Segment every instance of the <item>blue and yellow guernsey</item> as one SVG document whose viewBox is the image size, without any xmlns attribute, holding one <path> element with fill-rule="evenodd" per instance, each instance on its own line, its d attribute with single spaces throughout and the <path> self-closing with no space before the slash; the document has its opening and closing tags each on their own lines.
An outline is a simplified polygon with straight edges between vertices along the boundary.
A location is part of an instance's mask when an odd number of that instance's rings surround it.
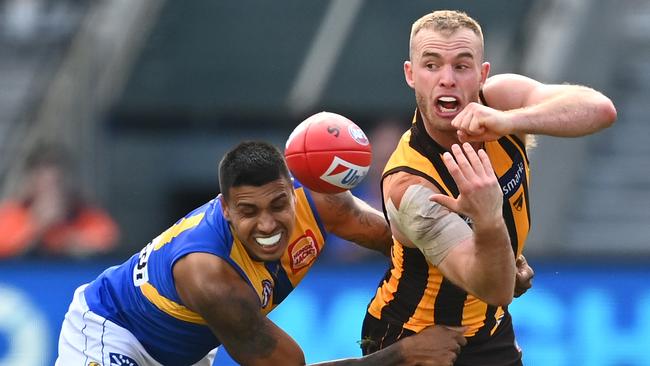
<svg viewBox="0 0 650 366">
<path fill-rule="evenodd" d="M 259 298 L 261 310 L 265 315 L 281 303 L 301 280 L 323 249 L 326 234 L 309 193 L 294 179 L 294 187 L 297 199 L 296 210 L 296 223 L 287 248 L 280 260 L 273 262 L 258 262 L 251 259 L 239 239 L 233 236 L 230 226 L 223 216 L 219 197 L 214 199 L 190 213 L 157 237 L 138 253 L 121 265 L 109 268 L 86 288 L 85 297 L 90 310 L 127 329 L 134 334 L 151 356 L 164 365 L 189 365 L 197 362 L 220 343 L 201 316 L 184 305 L 175 288 L 172 269 L 177 260 L 192 252 L 211 253 L 227 261 L 248 283 L 256 292 Z"/>
</svg>

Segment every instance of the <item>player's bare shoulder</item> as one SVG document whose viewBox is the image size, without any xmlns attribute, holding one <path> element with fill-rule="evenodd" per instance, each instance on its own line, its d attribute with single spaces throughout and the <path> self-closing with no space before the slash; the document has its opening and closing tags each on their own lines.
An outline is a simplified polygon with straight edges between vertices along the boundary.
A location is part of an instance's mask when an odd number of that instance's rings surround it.
<svg viewBox="0 0 650 366">
<path fill-rule="evenodd" d="M 420 186 L 425 187 L 431 190 L 435 193 L 441 193 L 436 186 L 432 183 L 423 177 L 402 171 L 398 171 L 385 177 L 382 182 L 382 189 L 385 202 L 392 201 L 395 206 L 399 207 L 404 196 L 409 187 L 414 186 Z"/>
</svg>

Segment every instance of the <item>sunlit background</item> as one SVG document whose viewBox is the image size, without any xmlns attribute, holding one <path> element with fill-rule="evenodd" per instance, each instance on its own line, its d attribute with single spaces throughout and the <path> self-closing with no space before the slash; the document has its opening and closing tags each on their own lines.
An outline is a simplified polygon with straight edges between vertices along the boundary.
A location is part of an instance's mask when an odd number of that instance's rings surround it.
<svg viewBox="0 0 650 366">
<path fill-rule="evenodd" d="M 75 177 L 85 194 L 112 216 L 122 233 L 116 247 L 106 254 L 49 256 L 35 253 L 0 260 L 0 366 L 53 365 L 60 326 L 75 287 L 92 279 L 107 266 L 120 263 L 179 218 L 218 193 L 216 165 L 222 153 L 243 139 L 263 138 L 281 147 L 294 126 L 312 113 L 325 110 L 346 115 L 366 131 L 374 148 L 373 170 L 355 193 L 379 208 L 378 173 L 400 134 L 407 128 L 414 109 L 414 94 L 403 80 L 402 62 L 407 58 L 410 23 L 432 9 L 463 9 L 482 24 L 492 73 L 518 72 L 549 83 L 575 82 L 601 90 L 615 102 L 619 118 L 613 128 L 587 138 L 563 139 L 541 137 L 531 154 L 533 228 L 525 252 L 537 274 L 533 289 L 510 306 L 526 365 L 650 366 L 650 145 L 650 0 L 501 0 L 497 1 L 283 0 L 166 1 L 162 0 L 0 0 L 0 191 L 6 200 L 23 186 L 22 168 L 30 151 L 44 142 L 60 144 L 71 151 L 78 167 Z M 304 348 L 308 362 L 360 355 L 357 341 L 365 308 L 388 264 L 385 259 L 332 237 L 315 269 L 271 316 Z M 223 351 L 215 364 L 231 364 Z"/>
</svg>

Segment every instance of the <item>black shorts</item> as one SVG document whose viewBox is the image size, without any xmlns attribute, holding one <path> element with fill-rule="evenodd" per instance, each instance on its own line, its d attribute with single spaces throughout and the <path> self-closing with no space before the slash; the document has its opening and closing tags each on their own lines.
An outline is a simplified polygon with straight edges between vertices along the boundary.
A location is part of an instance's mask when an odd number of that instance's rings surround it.
<svg viewBox="0 0 650 366">
<path fill-rule="evenodd" d="M 453 366 L 523 366 L 521 351 L 516 342 L 510 315 L 506 312 L 495 333 L 487 339 L 479 341 L 468 337 L 468 343 L 462 350 Z M 378 319 L 367 313 L 363 323 L 361 346 L 363 355 L 370 354 L 388 346 L 400 339 L 414 334 L 414 332 Z"/>
</svg>

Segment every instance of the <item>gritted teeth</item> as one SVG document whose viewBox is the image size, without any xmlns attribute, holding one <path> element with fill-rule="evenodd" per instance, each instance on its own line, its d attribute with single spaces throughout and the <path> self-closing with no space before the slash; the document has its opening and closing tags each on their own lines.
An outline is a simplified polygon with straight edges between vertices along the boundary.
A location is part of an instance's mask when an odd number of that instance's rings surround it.
<svg viewBox="0 0 650 366">
<path fill-rule="evenodd" d="M 271 246 L 277 244 L 277 243 L 280 239 L 282 234 L 280 233 L 279 233 L 269 237 L 259 237 L 255 238 L 255 239 L 259 245 L 264 246 Z"/>
</svg>

